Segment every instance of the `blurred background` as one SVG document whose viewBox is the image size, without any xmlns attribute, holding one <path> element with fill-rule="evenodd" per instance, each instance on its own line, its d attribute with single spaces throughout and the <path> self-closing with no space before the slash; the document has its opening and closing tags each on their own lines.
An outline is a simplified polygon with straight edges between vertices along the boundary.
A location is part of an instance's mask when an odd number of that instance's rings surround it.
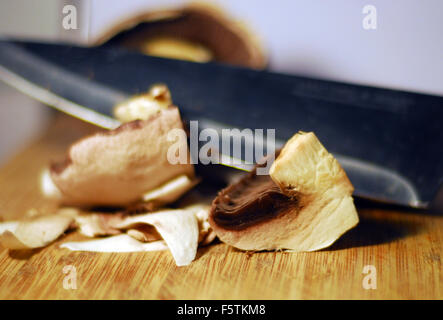
<svg viewBox="0 0 443 320">
<path fill-rule="evenodd" d="M 0 5 L 0 36 L 56 42 L 68 42 L 89 46 L 112 42 L 150 54 L 203 62 L 212 60 L 254 68 L 270 70 L 324 79 L 439 95 L 443 95 L 443 42 L 441 42 L 443 2 L 439 0 L 428 0 L 424 3 L 417 0 L 367 1 L 332 0 L 328 1 L 312 0 L 236 0 L 190 2 L 183 0 L 79 0 L 75 1 L 63 0 L 1 0 Z M 0 82 L 0 165 L 27 143 L 39 136 L 48 125 L 52 112 L 44 106 Z M 64 11 L 65 6 L 74 6 L 76 10 L 76 27 L 66 30 L 63 26 L 63 20 L 70 11 Z M 375 14 L 371 22 L 374 28 L 365 29 L 364 22 L 369 13 Z M 372 12 L 363 9 L 369 5 Z"/>
</svg>

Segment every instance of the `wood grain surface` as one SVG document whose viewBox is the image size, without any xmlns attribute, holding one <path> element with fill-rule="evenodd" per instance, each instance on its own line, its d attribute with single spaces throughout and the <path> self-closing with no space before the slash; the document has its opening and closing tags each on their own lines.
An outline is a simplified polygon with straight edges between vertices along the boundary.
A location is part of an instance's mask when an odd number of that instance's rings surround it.
<svg viewBox="0 0 443 320">
<path fill-rule="evenodd" d="M 439 299 L 443 299 L 441 258 L 443 235 L 443 216 L 427 212 L 390 207 L 359 201 L 357 205 L 361 221 L 357 227 L 346 234 L 331 247 L 318 252 L 304 253 L 261 252 L 252 254 L 240 251 L 219 242 L 199 249 L 197 259 L 188 267 L 176 267 L 170 252 L 124 253 L 97 253 L 75 252 L 59 248 L 61 242 L 85 239 L 75 231 L 67 234 L 48 247 L 30 251 L 10 251 L 0 248 L 0 299 L 7 299 Z M 4 220 L 18 219 L 32 208 L 47 212 L 55 211 L 56 203 L 43 198 L 38 190 L 38 178 L 41 171 L 51 160 L 58 159 L 64 154 L 69 143 L 94 129 L 90 126 L 64 116 L 59 115 L 47 133 L 14 157 L 0 169 L 0 217 Z M 362 286 L 365 275 L 363 271 L 365 265 L 373 265 L 376 269 L 377 289 L 366 289 Z M 66 265 L 75 267 L 77 274 L 77 289 L 64 289 L 63 282 L 66 276 L 62 271 Z"/>
</svg>

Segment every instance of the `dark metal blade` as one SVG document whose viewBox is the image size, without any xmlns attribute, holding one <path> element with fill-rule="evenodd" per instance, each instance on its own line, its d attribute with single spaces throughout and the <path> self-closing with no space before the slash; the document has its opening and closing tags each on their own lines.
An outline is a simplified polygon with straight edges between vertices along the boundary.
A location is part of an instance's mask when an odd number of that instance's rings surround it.
<svg viewBox="0 0 443 320">
<path fill-rule="evenodd" d="M 37 98 L 44 93 L 59 98 L 46 103 L 72 106 L 65 111 L 105 127 L 112 127 L 117 124 L 109 117 L 113 105 L 130 95 L 143 92 L 154 83 L 166 83 L 171 90 L 174 100 L 187 120 L 199 120 L 204 124 L 209 120 L 239 128 L 275 128 L 277 137 L 283 142 L 299 130 L 315 132 L 326 148 L 337 155 L 355 187 L 355 194 L 384 201 L 420 207 L 437 204 L 435 200 L 443 180 L 443 135 L 442 131 L 443 109 L 443 98 L 435 96 L 339 83 L 241 68 L 211 63 L 203 64 L 144 56 L 124 49 L 109 47 L 87 48 L 59 45 L 0 41 L 0 78 Z"/>
</svg>

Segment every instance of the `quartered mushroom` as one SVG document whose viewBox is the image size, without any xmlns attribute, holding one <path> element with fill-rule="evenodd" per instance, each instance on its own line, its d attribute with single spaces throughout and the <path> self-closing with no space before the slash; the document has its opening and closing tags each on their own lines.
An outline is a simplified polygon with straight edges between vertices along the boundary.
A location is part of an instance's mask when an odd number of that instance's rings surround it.
<svg viewBox="0 0 443 320">
<path fill-rule="evenodd" d="M 243 250 L 274 250 L 313 251 L 328 247 L 344 233 L 356 225 L 359 221 L 352 197 L 353 187 L 337 160 L 326 150 L 314 134 L 299 132 L 288 141 L 275 160 L 268 175 L 257 175 L 255 170 L 236 183 L 221 191 L 213 202 L 209 219 L 211 226 L 221 241 Z"/>
</svg>

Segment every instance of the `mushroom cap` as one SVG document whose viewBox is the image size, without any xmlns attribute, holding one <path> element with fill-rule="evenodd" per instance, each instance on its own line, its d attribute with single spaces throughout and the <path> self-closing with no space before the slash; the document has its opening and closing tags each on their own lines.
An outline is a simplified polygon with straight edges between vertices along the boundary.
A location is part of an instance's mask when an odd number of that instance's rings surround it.
<svg viewBox="0 0 443 320">
<path fill-rule="evenodd" d="M 268 60 L 265 49 L 260 38 L 253 29 L 244 22 L 235 20 L 226 12 L 217 6 L 200 3 L 191 3 L 185 5 L 156 10 L 142 11 L 137 15 L 131 16 L 127 19 L 119 21 L 107 29 L 92 42 L 96 45 L 110 43 L 127 47 L 152 55 L 156 55 L 186 59 L 193 61 L 204 62 L 212 58 L 216 61 L 235 65 L 259 69 L 263 69 L 267 66 Z"/>
</svg>

